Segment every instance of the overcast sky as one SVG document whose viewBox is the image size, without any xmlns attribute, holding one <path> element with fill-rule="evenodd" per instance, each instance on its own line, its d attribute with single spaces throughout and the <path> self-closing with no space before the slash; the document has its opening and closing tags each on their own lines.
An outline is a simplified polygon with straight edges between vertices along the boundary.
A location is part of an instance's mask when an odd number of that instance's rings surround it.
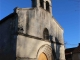
<svg viewBox="0 0 80 60">
<path fill-rule="evenodd" d="M 65 43 L 66 48 L 69 48 L 78 46 L 78 43 L 80 43 L 80 0 L 52 0 L 52 8 L 53 16 L 58 22 L 62 27 L 64 30 L 64 40 L 66 44 Z M 31 0 L 0 0 L 0 20 L 6 16 L 13 12 L 13 10 L 15 7 L 26 8 L 31 8 Z"/>
</svg>

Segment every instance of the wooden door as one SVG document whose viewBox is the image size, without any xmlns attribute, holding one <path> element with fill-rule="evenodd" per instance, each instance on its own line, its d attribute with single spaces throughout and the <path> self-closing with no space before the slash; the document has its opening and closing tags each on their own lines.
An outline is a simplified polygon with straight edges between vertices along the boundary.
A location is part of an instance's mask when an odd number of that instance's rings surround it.
<svg viewBox="0 0 80 60">
<path fill-rule="evenodd" d="M 38 60 L 48 60 L 46 54 L 42 53 L 39 55 L 39 56 Z"/>
</svg>

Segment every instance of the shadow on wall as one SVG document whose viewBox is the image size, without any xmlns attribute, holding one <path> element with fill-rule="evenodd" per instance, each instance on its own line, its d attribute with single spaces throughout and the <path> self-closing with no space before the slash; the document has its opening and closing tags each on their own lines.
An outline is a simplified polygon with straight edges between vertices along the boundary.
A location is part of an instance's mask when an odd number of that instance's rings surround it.
<svg viewBox="0 0 80 60">
<path fill-rule="evenodd" d="M 53 42 L 53 36 L 50 35 L 51 46 L 53 47 L 52 51 L 53 55 L 53 59 L 51 60 L 59 60 L 60 54 L 60 46 L 57 42 L 59 42 L 57 38 L 55 38 L 55 40 L 56 42 Z M 56 52 L 55 49 L 54 44 L 56 44 Z"/>
<path fill-rule="evenodd" d="M 55 40 L 57 44 L 56 45 L 56 50 L 57 60 L 60 60 L 60 48 L 59 39 L 58 41 L 57 37 L 55 37 Z"/>
</svg>

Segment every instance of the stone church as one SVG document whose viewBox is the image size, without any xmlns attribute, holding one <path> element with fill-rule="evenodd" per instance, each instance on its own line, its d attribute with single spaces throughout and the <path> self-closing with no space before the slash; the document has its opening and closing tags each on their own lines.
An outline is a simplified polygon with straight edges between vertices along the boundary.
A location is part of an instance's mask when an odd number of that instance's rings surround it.
<svg viewBox="0 0 80 60">
<path fill-rule="evenodd" d="M 19 8 L 17 7 L 13 10 L 15 11 L 4 18 L 0 21 L 0 60 L 65 60 L 65 54 L 64 49 L 65 51 L 64 45 L 63 32 L 64 32 L 62 27 L 59 24 L 52 16 L 52 4 L 51 0 L 32 0 L 32 8 Z"/>
</svg>

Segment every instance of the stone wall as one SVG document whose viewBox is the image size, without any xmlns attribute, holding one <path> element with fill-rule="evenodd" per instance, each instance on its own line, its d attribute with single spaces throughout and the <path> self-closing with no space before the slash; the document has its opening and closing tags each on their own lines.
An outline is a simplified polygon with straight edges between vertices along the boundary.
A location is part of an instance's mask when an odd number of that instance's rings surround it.
<svg viewBox="0 0 80 60">
<path fill-rule="evenodd" d="M 74 53 L 72 56 L 72 60 L 80 60 L 80 53 Z"/>
<path fill-rule="evenodd" d="M 51 46 L 55 51 L 57 58 L 58 59 L 64 59 L 65 60 L 65 55 L 64 50 L 65 50 L 64 46 L 63 33 L 63 29 L 61 27 L 51 15 L 50 13 L 45 10 L 41 8 L 33 8 L 29 9 L 25 8 L 17 8 L 16 11 L 18 15 L 18 19 L 19 17 L 18 22 L 19 26 L 22 26 L 23 27 L 23 31 L 20 31 L 20 33 L 28 34 L 28 35 L 40 38 L 44 40 L 43 37 L 43 32 L 45 28 L 47 28 L 49 32 L 49 35 L 52 36 L 52 40 L 51 38 L 52 42 L 58 42 L 59 44 L 55 43 L 52 43 L 50 44 Z M 32 40 L 36 42 L 37 42 L 37 40 L 31 39 L 20 38 L 27 41 L 29 40 Z M 29 51 L 31 50 L 27 50 L 29 48 L 29 47 L 26 49 L 23 50 L 23 46 L 22 48 L 22 50 L 23 52 L 25 50 L 28 51 L 25 53 L 29 53 L 28 52 Z M 34 56 L 34 59 L 36 55 L 34 52 L 35 55 L 31 55 L 29 56 L 33 57 Z M 24 54 L 21 56 L 28 56 L 28 55 L 24 55 Z M 32 43 L 30 44 L 29 45 L 34 45 L 33 43 Z M 22 53 L 18 51 L 17 51 L 18 53 Z M 26 46 L 27 46 L 28 46 L 28 45 L 28 42 L 27 44 Z M 21 46 L 23 44 L 22 42 Z M 61 44 L 62 44 L 63 45 L 59 45 Z M 57 37 L 57 41 L 56 39 Z M 29 42 L 30 43 L 32 41 Z M 34 48 L 32 46 L 31 47 Z M 35 51 L 37 51 L 36 49 Z M 22 54 L 18 54 L 20 55 Z M 44 42 L 45 44 L 45 41 Z"/>
<path fill-rule="evenodd" d="M 22 26 L 23 28 L 23 33 L 26 34 L 27 34 L 38 37 L 43 38 L 43 32 L 46 27 L 49 31 L 49 35 L 53 36 L 53 41 L 55 41 L 55 37 L 59 40 L 57 41 L 63 44 L 64 44 L 63 37 L 63 29 L 61 27 L 50 14 L 49 12 L 45 11 L 45 10 L 40 8 L 28 9 L 24 8 L 26 9 L 22 8 L 24 9 L 19 8 L 18 10 L 17 8 L 18 18 L 19 16 L 19 21 L 18 22 L 19 26 Z"/>
<path fill-rule="evenodd" d="M 16 39 L 14 39 L 13 35 L 15 31 L 14 32 L 15 29 L 14 24 L 15 26 L 14 22 L 15 24 L 14 20 L 15 22 L 16 18 L 14 16 L 7 19 L 7 20 L 0 24 L 0 60 L 6 60 L 4 59 L 9 60 L 15 60 L 16 58 Z"/>
<path fill-rule="evenodd" d="M 39 48 L 44 45 L 51 45 L 49 42 L 36 39 L 27 37 L 26 36 L 18 35 L 17 40 L 17 55 L 15 56 L 19 57 L 17 56 L 22 57 L 33 58 L 37 58 Z"/>
</svg>

